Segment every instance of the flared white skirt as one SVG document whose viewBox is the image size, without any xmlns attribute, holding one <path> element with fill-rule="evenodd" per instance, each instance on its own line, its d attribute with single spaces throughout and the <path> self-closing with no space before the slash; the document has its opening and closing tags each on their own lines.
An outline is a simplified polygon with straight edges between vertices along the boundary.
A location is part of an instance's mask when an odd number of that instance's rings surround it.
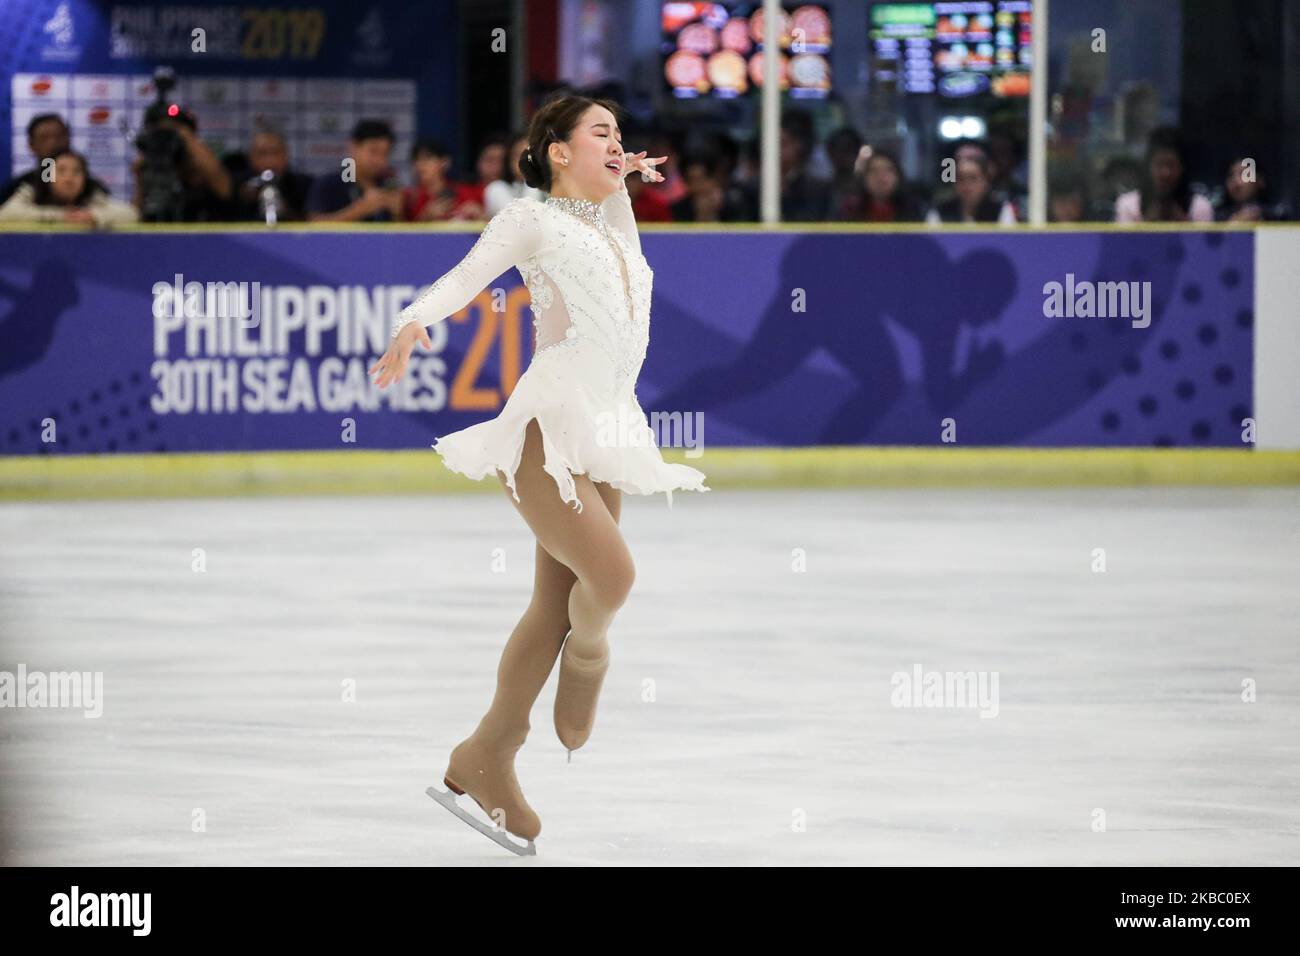
<svg viewBox="0 0 1300 956">
<path fill-rule="evenodd" d="M 703 473 L 689 466 L 664 461 L 647 420 L 631 387 L 613 398 L 603 398 L 604 390 L 587 386 L 589 363 L 576 350 L 559 347 L 557 356 L 540 351 L 520 379 L 498 417 L 443 436 L 431 446 L 449 469 L 477 481 L 501 471 L 515 500 L 519 500 L 515 484 L 529 422 L 536 419 L 542 436 L 545 471 L 555 480 L 561 499 L 581 512 L 574 476 L 583 474 L 627 493 L 642 495 L 664 492 L 671 508 L 673 490 L 708 491 Z"/>
</svg>

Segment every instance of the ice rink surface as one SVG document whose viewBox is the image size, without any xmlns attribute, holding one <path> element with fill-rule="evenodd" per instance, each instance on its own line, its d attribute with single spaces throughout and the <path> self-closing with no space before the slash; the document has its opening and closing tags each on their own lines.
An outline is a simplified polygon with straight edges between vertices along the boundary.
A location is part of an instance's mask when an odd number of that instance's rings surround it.
<svg viewBox="0 0 1300 956">
<path fill-rule="evenodd" d="M 1151 489 L 746 491 L 625 499 L 623 525 L 637 564 L 638 580 L 610 635 L 614 657 L 593 738 L 568 765 L 550 722 L 555 675 L 537 703 L 517 774 L 543 825 L 537 857 L 520 861 L 473 832 L 424 795 L 490 702 L 499 652 L 531 592 L 534 541 L 504 495 L 25 503 L 0 505 L 0 670 L 103 672 L 103 716 L 67 709 L 0 709 L 0 791 L 10 864 L 488 864 L 849 864 L 1274 865 L 1300 862 L 1300 489 Z M 997 673 L 996 717 L 969 706 L 895 707 L 894 674 Z"/>
</svg>

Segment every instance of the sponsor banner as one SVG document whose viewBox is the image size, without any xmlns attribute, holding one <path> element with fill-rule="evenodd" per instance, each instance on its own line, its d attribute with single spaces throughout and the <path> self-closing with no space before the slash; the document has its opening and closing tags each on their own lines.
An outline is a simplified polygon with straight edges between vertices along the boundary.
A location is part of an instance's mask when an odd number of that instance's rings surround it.
<svg viewBox="0 0 1300 956">
<path fill-rule="evenodd" d="M 1190 446 L 1244 447 L 1251 439 L 1255 236 L 1247 232 L 1106 232 L 1096 233 L 645 233 L 643 246 L 655 274 L 649 353 L 636 391 L 645 411 L 697 416 L 704 447 L 829 445 Z M 475 239 L 473 234 L 359 233 L 132 233 L 112 235 L 0 233 L 0 452 L 11 455 L 137 452 L 427 447 L 438 436 L 498 414 L 532 352 L 532 324 L 527 292 L 511 269 L 459 314 L 433 326 L 434 351 L 417 351 L 405 380 L 381 393 L 366 372 L 386 346 L 392 317 L 426 285 L 458 262 Z"/>
</svg>

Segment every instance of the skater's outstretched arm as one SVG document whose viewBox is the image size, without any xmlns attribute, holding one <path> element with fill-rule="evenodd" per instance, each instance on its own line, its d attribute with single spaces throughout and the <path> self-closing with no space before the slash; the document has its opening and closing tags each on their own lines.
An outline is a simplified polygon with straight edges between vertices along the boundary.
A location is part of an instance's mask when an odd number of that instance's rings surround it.
<svg viewBox="0 0 1300 956">
<path fill-rule="evenodd" d="M 462 309 L 494 279 L 538 252 L 543 242 L 539 202 L 522 197 L 510 202 L 488 222 L 479 238 L 464 258 L 398 314 L 394 321 L 392 336 L 387 351 L 368 371 L 380 389 L 402 378 L 416 343 L 432 348 L 427 327 L 445 319 Z"/>
<path fill-rule="evenodd" d="M 542 240 L 539 203 L 535 200 L 521 197 L 510 202 L 488 222 L 479 238 L 464 258 L 399 313 L 392 326 L 395 339 L 408 323 L 416 322 L 424 328 L 437 323 L 463 308 L 496 277 L 537 252 Z"/>
</svg>

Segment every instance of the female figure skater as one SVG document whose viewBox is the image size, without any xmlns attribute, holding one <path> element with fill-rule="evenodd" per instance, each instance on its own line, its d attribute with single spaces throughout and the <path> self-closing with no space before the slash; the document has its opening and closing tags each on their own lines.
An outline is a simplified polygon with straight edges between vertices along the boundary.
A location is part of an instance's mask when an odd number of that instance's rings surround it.
<svg viewBox="0 0 1300 956">
<path fill-rule="evenodd" d="M 518 197 L 493 217 L 467 255 L 397 316 L 388 352 L 370 369 L 380 389 L 401 378 L 416 343 L 432 347 L 426 328 L 463 308 L 496 277 L 516 266 L 529 291 L 535 327 L 535 354 L 497 418 L 442 437 L 432 446 L 449 468 L 477 480 L 494 473 L 537 539 L 534 596 L 503 650 L 493 702 L 472 735 L 453 749 L 443 780 L 450 794 L 430 787 L 429 794 L 474 827 L 515 853 L 532 854 L 542 824 L 525 800 L 514 772 L 514 756 L 527 738 L 531 708 L 559 656 L 561 661 L 554 715 L 556 733 L 570 753 L 585 743 L 593 727 L 599 691 L 609 664 L 608 629 L 633 584 L 634 564 L 618 527 L 622 492 L 649 494 L 680 489 L 709 491 L 699 470 L 662 460 L 634 390 L 648 342 L 652 273 L 643 255 L 624 176 L 636 169 L 647 182 L 663 180 L 654 167 L 665 160 L 623 151 L 613 102 L 566 94 L 542 107 L 533 118 L 520 166 L 528 185 L 550 194 L 544 201 Z M 525 848 L 478 822 L 455 803 L 457 794 L 469 794 L 502 829 L 527 841 Z M 610 438 L 611 423 L 631 421 L 641 433 Z"/>
</svg>

